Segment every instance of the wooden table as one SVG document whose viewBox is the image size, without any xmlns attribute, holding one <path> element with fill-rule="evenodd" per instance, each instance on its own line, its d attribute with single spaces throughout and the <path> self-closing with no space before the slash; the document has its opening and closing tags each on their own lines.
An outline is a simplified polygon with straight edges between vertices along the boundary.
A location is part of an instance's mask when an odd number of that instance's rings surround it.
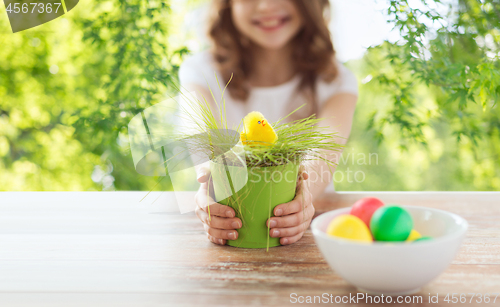
<svg viewBox="0 0 500 307">
<path fill-rule="evenodd" d="M 312 234 L 309 230 L 300 241 L 292 245 L 261 250 L 240 249 L 212 244 L 207 239 L 202 226 L 193 213 L 180 215 L 171 201 L 172 193 L 152 193 L 140 202 L 147 192 L 2 192 L 0 196 L 0 306 L 182 306 L 201 305 L 205 306 L 292 305 L 290 295 L 305 296 L 321 295 L 325 293 L 336 295 L 356 295 L 356 289 L 331 270 L 315 245 Z M 325 195 L 326 200 L 316 203 L 318 212 L 351 205 L 355 200 L 367 196 L 376 196 L 387 202 L 396 202 L 403 205 L 417 205 L 438 208 L 457 213 L 468 220 L 470 227 L 460 253 L 446 271 L 416 295 L 422 295 L 424 304 L 403 304 L 410 306 L 450 306 L 442 300 L 447 293 L 466 294 L 500 292 L 500 192 L 353 192 Z M 426 304 L 429 295 L 439 294 L 439 304 Z M 500 306 L 500 295 L 495 303 L 482 303 L 477 306 Z"/>
</svg>

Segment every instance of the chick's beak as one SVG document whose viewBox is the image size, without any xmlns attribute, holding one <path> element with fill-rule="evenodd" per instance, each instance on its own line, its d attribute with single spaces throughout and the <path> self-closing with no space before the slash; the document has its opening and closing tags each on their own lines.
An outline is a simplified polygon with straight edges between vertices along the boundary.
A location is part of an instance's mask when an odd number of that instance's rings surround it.
<svg viewBox="0 0 500 307">
<path fill-rule="evenodd" d="M 262 126 L 265 126 L 264 120 L 262 120 Z"/>
</svg>

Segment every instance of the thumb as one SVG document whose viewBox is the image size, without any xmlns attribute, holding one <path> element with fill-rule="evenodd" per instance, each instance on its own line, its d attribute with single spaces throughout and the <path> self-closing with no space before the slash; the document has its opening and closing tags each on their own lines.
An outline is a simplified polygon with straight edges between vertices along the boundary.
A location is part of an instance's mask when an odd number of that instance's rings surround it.
<svg viewBox="0 0 500 307">
<path fill-rule="evenodd" d="M 206 162 L 202 164 L 201 164 L 196 167 L 197 179 L 198 182 L 200 183 L 207 182 L 211 172 L 210 169 L 209 164 L 210 163 Z"/>
<path fill-rule="evenodd" d="M 298 176 L 299 180 L 307 180 L 309 178 L 309 174 L 307 170 L 305 165 L 303 164 L 301 164 L 299 168 Z"/>
</svg>

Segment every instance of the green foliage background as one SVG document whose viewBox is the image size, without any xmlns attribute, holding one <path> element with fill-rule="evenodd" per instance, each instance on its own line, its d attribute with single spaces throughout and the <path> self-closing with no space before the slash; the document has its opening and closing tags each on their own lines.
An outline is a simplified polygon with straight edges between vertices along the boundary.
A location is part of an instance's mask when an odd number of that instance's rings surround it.
<svg viewBox="0 0 500 307">
<path fill-rule="evenodd" d="M 0 164 L 0 191 L 56 190 L 171 190 L 168 178 L 155 187 L 158 178 L 141 176 L 134 169 L 128 145 L 127 124 L 135 114 L 174 93 L 170 85 L 176 78 L 178 68 L 188 50 L 178 35 L 185 7 L 174 1 L 109 0 L 105 1 L 81 1 L 76 8 L 62 18 L 32 29 L 12 34 L 4 8 L 0 14 Z M 351 136 L 335 178 L 336 190 L 500 190 L 500 113 L 497 102 L 500 97 L 500 0 L 452 0 L 452 9 L 445 14 L 438 14 L 433 8 L 440 0 L 419 1 L 427 9 L 417 9 L 404 0 L 386 0 L 390 20 L 401 33 L 402 39 L 395 43 L 385 42 L 369 49 L 364 58 L 346 63 L 360 79 L 360 95 Z"/>
</svg>

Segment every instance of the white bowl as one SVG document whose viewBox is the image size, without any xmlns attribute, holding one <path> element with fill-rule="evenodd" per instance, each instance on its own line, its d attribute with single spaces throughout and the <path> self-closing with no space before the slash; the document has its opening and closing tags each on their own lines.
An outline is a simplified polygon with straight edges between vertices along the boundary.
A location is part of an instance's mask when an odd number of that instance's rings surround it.
<svg viewBox="0 0 500 307">
<path fill-rule="evenodd" d="M 333 237 L 326 234 L 327 226 L 334 217 L 343 214 L 349 214 L 351 207 L 326 212 L 315 218 L 311 225 L 315 240 L 324 257 L 333 270 L 361 291 L 377 295 L 404 295 L 418 292 L 422 286 L 434 279 L 447 268 L 454 258 L 459 249 L 468 227 L 467 221 L 458 215 L 441 210 L 414 206 L 402 206 L 410 212 L 414 222 L 414 228 L 424 236 L 432 236 L 433 240 L 416 242 L 374 242 L 370 244 L 357 243 L 340 238 Z"/>
</svg>

